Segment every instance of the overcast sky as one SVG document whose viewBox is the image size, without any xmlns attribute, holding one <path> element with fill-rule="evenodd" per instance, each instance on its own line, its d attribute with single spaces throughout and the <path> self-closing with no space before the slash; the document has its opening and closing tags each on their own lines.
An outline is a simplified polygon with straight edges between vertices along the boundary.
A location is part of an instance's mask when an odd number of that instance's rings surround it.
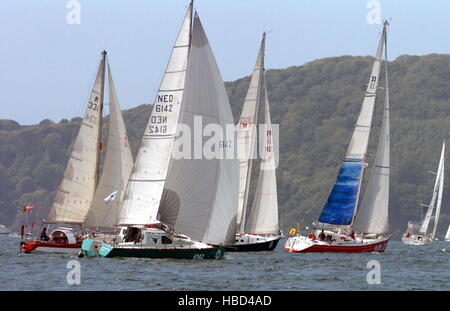
<svg viewBox="0 0 450 311">
<path fill-rule="evenodd" d="M 69 0 L 0 0 L 0 119 L 14 119 L 23 124 L 33 124 L 47 118 L 57 122 L 83 114 L 98 65 L 101 50 L 107 48 L 121 108 L 126 109 L 146 103 L 152 103 L 189 0 L 80 0 L 80 24 L 68 24 L 66 16 L 74 10 L 67 7 Z M 301 65 L 318 58 L 346 55 L 373 55 L 381 28 L 376 22 L 376 3 L 380 3 L 380 19 L 390 18 L 389 41 L 389 58 L 394 59 L 401 54 L 420 55 L 432 53 L 450 53 L 450 0 L 377 0 L 197 0 L 194 7 L 199 14 L 225 81 L 231 81 L 250 74 L 254 64 L 263 30 L 268 32 L 266 51 L 266 68 L 282 68 Z"/>
</svg>

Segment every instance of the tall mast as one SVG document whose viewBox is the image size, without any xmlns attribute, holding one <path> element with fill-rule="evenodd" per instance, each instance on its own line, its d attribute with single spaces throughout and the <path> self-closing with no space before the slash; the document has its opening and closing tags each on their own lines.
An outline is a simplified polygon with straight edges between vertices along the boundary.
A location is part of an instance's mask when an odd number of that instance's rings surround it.
<svg viewBox="0 0 450 311">
<path fill-rule="evenodd" d="M 99 186 L 98 185 L 99 180 L 100 160 L 100 154 L 102 143 L 102 126 L 103 110 L 104 94 L 105 72 L 106 59 L 107 51 L 103 50 L 101 54 L 102 54 L 102 67 L 103 72 L 101 84 L 101 89 L 99 118 L 98 123 L 99 121 L 98 131 L 99 143 L 97 149 L 97 159 L 96 166 L 95 183 L 95 187 Z"/>
</svg>

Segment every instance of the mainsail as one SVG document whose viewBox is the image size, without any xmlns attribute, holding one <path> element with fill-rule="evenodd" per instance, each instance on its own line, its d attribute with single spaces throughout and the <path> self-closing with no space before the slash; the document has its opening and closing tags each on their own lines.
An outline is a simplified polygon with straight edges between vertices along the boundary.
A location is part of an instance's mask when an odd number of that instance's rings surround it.
<svg viewBox="0 0 450 311">
<path fill-rule="evenodd" d="M 92 202 L 97 183 L 100 140 L 100 135 L 103 101 L 105 67 L 105 59 L 106 53 L 104 53 L 98 70 L 93 88 L 90 95 L 88 104 L 76 139 L 62 180 L 57 190 L 54 202 L 52 206 L 46 222 L 55 223 L 78 223 L 80 224 L 84 222 Z"/>
<path fill-rule="evenodd" d="M 274 135 L 271 120 L 269 103 L 265 78 L 265 74 L 263 74 L 263 83 L 265 110 L 264 139 L 263 150 L 264 154 L 260 165 L 260 169 L 255 196 L 253 200 L 253 204 L 246 223 L 246 232 L 257 234 L 275 234 L 279 232 L 278 215 L 277 184 L 276 186 L 276 166 L 274 144 Z"/>
<path fill-rule="evenodd" d="M 436 227 L 439 216 L 441 202 L 442 200 L 442 193 L 444 173 L 444 163 L 445 145 L 445 141 L 444 141 L 442 149 L 439 163 L 434 187 L 432 197 L 425 216 L 420 228 L 420 233 L 425 234 L 427 233 L 429 224 L 431 219 L 435 204 L 438 197 L 437 203 L 436 214 L 434 222 Z M 435 232 L 435 229 L 432 231 Z M 434 239 L 434 232 L 433 237 Z"/>
<path fill-rule="evenodd" d="M 361 203 L 358 210 L 353 228 L 358 232 L 379 234 L 388 232 L 389 183 L 390 167 L 390 141 L 389 106 L 389 90 L 388 81 L 387 58 L 387 53 L 386 30 L 385 33 L 385 97 L 383 117 L 376 155 L 369 180 Z"/>
<path fill-rule="evenodd" d="M 381 36 L 376 53 L 374 62 L 360 113 L 344 160 L 339 172 L 335 183 L 319 218 L 319 222 L 334 225 L 351 225 L 353 221 L 354 215 L 358 201 L 361 184 L 361 179 L 363 172 L 373 114 L 374 106 L 380 71 L 381 60 L 386 33 L 386 25 L 385 23 Z"/>
<path fill-rule="evenodd" d="M 125 188 L 133 166 L 133 160 L 124 121 L 121 112 L 111 72 L 109 62 L 108 65 L 109 104 L 110 110 L 109 130 L 107 147 L 103 169 L 94 197 L 93 201 L 86 218 L 85 225 L 92 227 L 103 227 L 112 228 L 116 223 L 120 206 L 124 193 Z M 114 200 L 109 201 L 105 201 L 106 196 L 117 191 Z"/>
<path fill-rule="evenodd" d="M 439 177 L 439 187 L 437 199 L 436 212 L 434 221 L 434 225 L 432 235 L 432 239 L 436 238 L 435 237 L 439 219 L 442 201 L 442 197 L 444 185 L 444 163 L 445 145 L 445 141 L 444 141 L 442 149 L 441 157 L 440 162 L 440 169 L 438 170 L 439 174 L 438 179 Z"/>
<path fill-rule="evenodd" d="M 446 233 L 445 238 L 446 241 L 450 241 L 450 225 L 449 225 Z"/>
<path fill-rule="evenodd" d="M 127 187 L 118 220 L 119 225 L 143 225 L 156 222 L 161 196 L 163 192 L 178 124 L 179 114 L 185 86 L 185 79 L 191 40 L 192 6 L 192 2 L 188 8 L 182 25 L 171 54 L 165 73 L 158 91 L 150 118 L 144 134 L 138 154 Z"/>
<path fill-rule="evenodd" d="M 245 227 L 246 210 L 248 202 L 249 189 L 252 166 L 252 160 L 257 149 L 256 146 L 258 109 L 260 100 L 262 78 L 264 65 L 265 39 L 266 34 L 264 32 L 256 63 L 254 67 L 249 86 L 245 99 L 241 114 L 236 125 L 238 153 L 239 161 L 239 195 L 237 220 L 238 232 L 243 234 Z"/>
</svg>

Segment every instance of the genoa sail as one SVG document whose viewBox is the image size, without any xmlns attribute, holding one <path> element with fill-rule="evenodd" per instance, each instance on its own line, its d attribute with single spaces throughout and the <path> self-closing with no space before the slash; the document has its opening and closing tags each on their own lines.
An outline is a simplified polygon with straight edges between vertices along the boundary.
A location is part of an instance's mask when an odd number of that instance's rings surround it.
<svg viewBox="0 0 450 311">
<path fill-rule="evenodd" d="M 192 2 L 188 8 L 182 25 L 174 46 L 154 103 L 152 112 L 148 122 L 126 190 L 123 202 L 118 219 L 118 225 L 143 225 L 156 222 L 161 198 L 163 192 L 176 133 L 180 109 L 184 91 L 187 66 L 191 40 Z"/>
<path fill-rule="evenodd" d="M 247 204 L 249 193 L 250 180 L 252 168 L 252 160 L 257 149 L 256 146 L 258 109 L 260 100 L 261 86 L 264 64 L 265 38 L 264 32 L 260 48 L 251 78 L 250 83 L 239 119 L 236 125 L 238 153 L 239 159 L 239 194 L 238 209 L 237 224 L 239 233 L 243 233 L 245 228 L 245 222 Z"/>
<path fill-rule="evenodd" d="M 192 39 L 186 76 L 185 89 L 181 106 L 179 123 L 190 129 L 194 132 L 187 144 L 182 134 L 176 138 L 176 145 L 193 151 L 193 157 L 189 158 L 171 159 L 164 192 L 159 211 L 161 222 L 169 225 L 179 232 L 199 241 L 215 245 L 228 244 L 234 241 L 236 230 L 236 221 L 238 193 L 238 160 L 225 158 L 229 145 L 223 143 L 226 137 L 220 137 L 218 133 L 226 133 L 227 125 L 233 127 L 233 118 L 226 90 L 212 51 L 200 20 L 196 12 L 192 28 Z M 205 154 L 198 156 L 197 148 L 205 149 L 209 145 L 218 156 L 210 158 Z M 210 138 L 196 135 L 208 132 L 208 128 L 212 129 Z"/>
<path fill-rule="evenodd" d="M 61 182 L 57 190 L 54 202 L 46 221 L 50 223 L 83 223 L 90 208 L 93 198 L 97 183 L 99 155 L 101 122 L 102 114 L 105 70 L 105 52 L 103 55 L 89 99 L 88 105 L 81 123 L 80 129 L 73 146 L 73 149 L 71 154 Z"/>
<path fill-rule="evenodd" d="M 252 206 L 246 224 L 246 232 L 257 234 L 275 234 L 279 232 L 278 211 L 277 189 L 276 180 L 276 166 L 273 129 L 271 122 L 270 110 L 265 75 L 263 75 L 264 102 L 265 104 L 265 121 L 263 135 L 263 155 L 260 166 L 259 176 L 257 184 L 256 191 Z"/>
<path fill-rule="evenodd" d="M 104 165 L 91 207 L 86 218 L 85 225 L 91 227 L 112 228 L 116 223 L 119 211 L 120 204 L 123 197 L 125 188 L 133 166 L 133 160 L 126 130 L 124 121 L 121 112 L 114 84 L 109 63 L 108 64 L 109 105 L 110 109 L 109 133 Z M 117 192 L 112 201 L 104 200 L 107 196 L 115 192 Z"/>
<path fill-rule="evenodd" d="M 334 185 L 330 193 L 326 203 L 319 218 L 319 222 L 332 225 L 350 225 L 352 224 L 358 201 L 361 184 L 361 179 L 364 168 L 364 164 L 369 138 L 379 77 L 383 47 L 385 42 L 386 30 L 384 26 L 377 49 L 373 66 L 358 119 L 343 162 Z"/>
</svg>

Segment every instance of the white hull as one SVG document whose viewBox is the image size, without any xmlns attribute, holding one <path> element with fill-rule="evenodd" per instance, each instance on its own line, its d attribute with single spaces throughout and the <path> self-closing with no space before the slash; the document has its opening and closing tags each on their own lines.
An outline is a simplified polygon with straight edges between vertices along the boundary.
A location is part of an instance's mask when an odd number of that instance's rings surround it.
<svg viewBox="0 0 450 311">
<path fill-rule="evenodd" d="M 425 236 L 412 235 L 408 237 L 403 236 L 402 241 L 405 245 L 424 245 L 433 242 L 433 240 Z"/>
</svg>

